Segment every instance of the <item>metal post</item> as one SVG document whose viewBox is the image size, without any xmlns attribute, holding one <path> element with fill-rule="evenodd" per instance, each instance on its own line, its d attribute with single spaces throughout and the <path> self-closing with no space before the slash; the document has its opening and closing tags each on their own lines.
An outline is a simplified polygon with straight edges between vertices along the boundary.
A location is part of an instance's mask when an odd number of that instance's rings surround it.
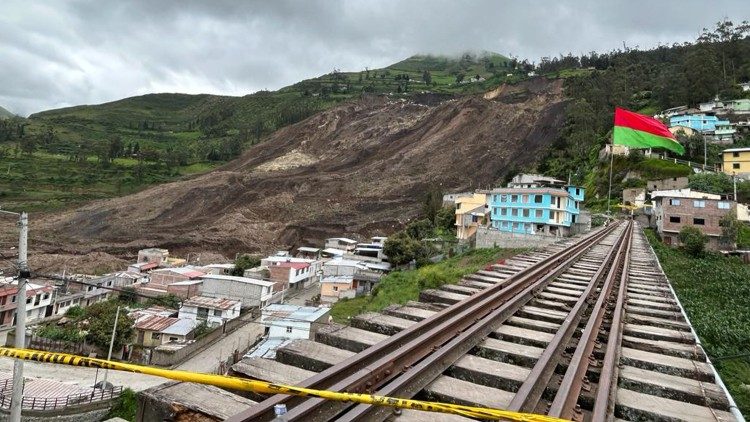
<svg viewBox="0 0 750 422">
<path fill-rule="evenodd" d="M 704 171 L 707 164 L 707 143 L 705 135 L 704 138 Z"/>
<path fill-rule="evenodd" d="M 607 215 L 610 215 L 610 202 L 612 183 L 613 164 L 614 156 L 614 143 L 612 143 L 611 146 L 611 156 L 609 178 L 609 184 L 607 200 Z"/>
<path fill-rule="evenodd" d="M 111 360 L 114 342 L 115 340 L 116 331 L 119 315 L 120 306 L 118 306 L 116 310 L 116 315 L 112 332 L 107 359 L 109 361 Z M 105 370 L 102 382 L 102 387 L 106 387 L 107 378 L 108 374 L 108 369 Z"/>
<path fill-rule="evenodd" d="M 20 233 L 19 240 L 18 263 L 19 273 L 18 282 L 16 319 L 15 340 L 15 348 L 25 348 L 26 314 L 26 285 L 27 281 L 30 276 L 28 268 L 27 259 L 28 219 L 28 214 L 24 212 L 20 214 L 19 223 Z M 12 394 L 10 414 L 10 422 L 21 422 L 21 417 L 24 382 L 23 373 L 23 359 L 15 359 L 14 364 Z"/>
<path fill-rule="evenodd" d="M 736 173 L 734 171 L 732 176 L 733 182 L 733 200 L 738 203 L 737 192 Z"/>
</svg>

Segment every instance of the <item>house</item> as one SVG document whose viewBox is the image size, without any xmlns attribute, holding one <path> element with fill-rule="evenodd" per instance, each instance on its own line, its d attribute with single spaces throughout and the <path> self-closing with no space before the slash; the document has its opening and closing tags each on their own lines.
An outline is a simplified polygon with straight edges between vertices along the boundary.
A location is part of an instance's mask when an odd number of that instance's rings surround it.
<svg viewBox="0 0 750 422">
<path fill-rule="evenodd" d="M 171 295 L 170 294 L 182 299 L 186 299 L 191 297 L 200 295 L 202 291 L 203 281 L 202 279 L 195 279 L 193 280 L 187 280 L 173 283 L 167 286 L 166 293 L 167 295 Z"/>
<path fill-rule="evenodd" d="M 169 252 L 167 249 L 153 248 L 148 248 L 146 249 L 139 250 L 138 254 L 137 263 L 156 263 L 157 267 L 163 263 L 166 263 L 169 257 Z"/>
<path fill-rule="evenodd" d="M 296 258 L 311 259 L 316 260 L 320 258 L 320 252 L 321 252 L 320 248 L 308 247 L 298 247 Z"/>
<path fill-rule="evenodd" d="M 371 238 L 371 243 L 379 245 L 384 246 L 388 238 L 384 236 L 374 236 L 372 237 Z"/>
<path fill-rule="evenodd" d="M 457 193 L 452 193 L 444 194 L 442 200 L 442 206 L 447 207 L 455 205 L 455 202 L 457 198 L 463 196 L 470 195 L 473 193 L 471 192 L 461 192 Z"/>
<path fill-rule="evenodd" d="M 166 291 L 168 286 L 173 283 L 191 280 L 196 280 L 207 274 L 205 272 L 193 267 L 181 267 L 177 268 L 166 268 L 150 271 L 148 287 L 151 289 L 158 289 Z"/>
<path fill-rule="evenodd" d="M 156 262 L 141 262 L 129 265 L 126 272 L 140 274 L 146 273 L 158 267 L 160 265 Z"/>
<path fill-rule="evenodd" d="M 744 82 L 738 84 L 742 91 L 745 92 L 750 91 L 750 82 Z"/>
<path fill-rule="evenodd" d="M 232 263 L 224 263 L 222 264 L 211 264 L 202 266 L 199 270 L 207 274 L 220 275 L 232 275 L 232 272 L 236 266 Z"/>
<path fill-rule="evenodd" d="M 356 248 L 357 241 L 349 238 L 337 237 L 339 238 L 330 238 L 326 239 L 324 248 L 328 249 L 329 248 L 337 249 L 347 251 L 352 251 Z"/>
<path fill-rule="evenodd" d="M 351 298 L 355 297 L 357 294 L 357 285 L 353 277 L 354 276 L 324 276 L 321 280 L 321 286 L 320 299 L 322 303 L 333 303 L 344 297 Z"/>
<path fill-rule="evenodd" d="M 344 254 L 344 258 L 356 260 L 364 262 L 370 262 L 374 263 L 387 262 L 388 258 L 383 251 L 383 245 L 368 243 L 359 243 L 353 252 L 349 254 Z"/>
<path fill-rule="evenodd" d="M 567 186 L 563 188 L 546 187 L 534 188 L 508 188 L 492 189 L 490 196 L 490 208 L 491 228 L 503 232 L 529 234 L 542 234 L 552 236 L 567 236 L 573 234 L 573 226 L 577 223 L 580 212 L 580 206 L 584 198 L 584 188 L 575 186 Z"/>
<path fill-rule="evenodd" d="M 320 307 L 309 307 L 285 304 L 272 304 L 262 310 L 260 322 L 265 326 L 265 335 L 269 338 L 292 339 L 314 339 L 316 333 L 321 325 L 328 324 L 330 308 Z"/>
<path fill-rule="evenodd" d="M 646 199 L 646 190 L 643 188 L 627 188 L 623 190 L 623 204 L 628 205 L 633 205 L 638 207 L 642 207 L 645 203 Z"/>
<path fill-rule="evenodd" d="M 512 178 L 510 182 L 507 185 L 508 188 L 527 188 L 550 187 L 560 187 L 564 186 L 565 182 L 561 180 L 546 176 L 537 174 L 518 174 Z"/>
<path fill-rule="evenodd" d="M 685 126 L 676 125 L 668 128 L 671 133 L 676 136 L 681 135 L 686 137 L 690 137 L 701 134 L 696 130 L 689 127 Z"/>
<path fill-rule="evenodd" d="M 318 280 L 318 276 L 314 271 L 310 263 L 302 262 L 276 262 L 268 267 L 270 274 L 270 280 L 278 285 L 274 286 L 274 291 L 278 291 L 287 289 L 291 289 L 295 290 L 307 287 Z"/>
<path fill-rule="evenodd" d="M 190 339 L 193 331 L 197 324 L 195 320 L 155 315 L 147 315 L 137 319 L 134 325 L 135 333 L 134 343 L 141 346 L 149 348 L 156 347 L 163 344 L 171 342 L 184 341 Z"/>
<path fill-rule="evenodd" d="M 202 295 L 215 298 L 225 298 L 238 300 L 242 302 L 241 308 L 262 308 L 273 302 L 280 300 L 281 295 L 274 295 L 274 282 L 244 277 L 220 275 L 204 275 L 203 282 Z"/>
<path fill-rule="evenodd" d="M 476 235 L 477 227 L 486 224 L 488 214 L 487 195 L 483 193 L 476 193 L 456 198 L 456 208 L 455 212 L 457 233 L 456 236 L 459 240 L 467 240 Z"/>
<path fill-rule="evenodd" d="M 659 190 L 674 190 L 683 189 L 688 187 L 689 181 L 688 177 L 675 177 L 671 178 L 667 178 L 663 179 L 651 180 L 647 181 L 647 185 L 646 188 L 648 192 Z"/>
<path fill-rule="evenodd" d="M 712 194 L 685 189 L 677 190 L 655 191 L 651 194 L 653 206 L 652 212 L 654 217 L 652 223 L 665 243 L 669 245 L 679 245 L 679 231 L 686 226 L 693 226 L 709 237 L 708 248 L 716 250 L 730 245 L 722 245 L 720 239 L 722 232 L 720 221 L 722 217 L 729 213 L 735 213 L 736 202 L 722 199 L 720 195 Z"/>
<path fill-rule="evenodd" d="M 722 153 L 722 159 L 721 170 L 728 175 L 734 175 L 744 179 L 750 179 L 750 148 L 733 148 L 729 149 L 725 149 Z"/>
<path fill-rule="evenodd" d="M 178 317 L 189 319 L 199 322 L 204 322 L 211 327 L 216 327 L 240 316 L 241 301 L 222 298 L 215 298 L 203 296 L 194 296 L 183 302 L 180 308 Z"/>
<path fill-rule="evenodd" d="M 741 99 L 732 100 L 728 101 L 725 107 L 728 111 L 734 114 L 745 114 L 750 113 L 750 99 L 745 98 Z"/>
<path fill-rule="evenodd" d="M 686 114 L 670 117 L 670 127 L 677 126 L 681 126 L 688 127 L 702 133 L 709 131 L 715 131 L 717 125 L 725 125 L 730 124 L 729 121 L 723 120 L 719 120 L 717 116 L 700 113 L 695 114 Z"/>
</svg>

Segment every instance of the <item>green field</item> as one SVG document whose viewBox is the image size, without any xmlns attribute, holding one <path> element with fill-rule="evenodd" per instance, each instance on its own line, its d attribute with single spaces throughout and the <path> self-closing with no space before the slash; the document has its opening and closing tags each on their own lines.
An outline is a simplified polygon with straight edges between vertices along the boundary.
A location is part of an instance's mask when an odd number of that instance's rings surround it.
<svg viewBox="0 0 750 422">
<path fill-rule="evenodd" d="M 646 234 L 655 251 L 664 270 L 687 313 L 707 353 L 712 360 L 743 414 L 750 417 L 750 342 L 750 266 L 742 263 L 737 257 L 724 257 L 718 254 L 708 253 L 704 257 L 696 258 L 688 255 L 678 249 L 670 248 L 659 241 L 653 231 L 647 229 Z"/>
</svg>

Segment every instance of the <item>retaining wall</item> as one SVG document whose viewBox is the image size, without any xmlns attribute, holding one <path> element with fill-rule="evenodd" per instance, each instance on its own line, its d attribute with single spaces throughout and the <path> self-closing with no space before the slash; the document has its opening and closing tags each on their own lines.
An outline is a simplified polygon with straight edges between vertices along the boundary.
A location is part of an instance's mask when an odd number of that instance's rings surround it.
<svg viewBox="0 0 750 422">
<path fill-rule="evenodd" d="M 494 247 L 509 248 L 540 248 L 556 242 L 564 238 L 552 236 L 547 236 L 539 234 L 526 234 L 503 232 L 482 227 L 477 229 L 476 238 L 476 248 L 490 248 Z"/>
</svg>

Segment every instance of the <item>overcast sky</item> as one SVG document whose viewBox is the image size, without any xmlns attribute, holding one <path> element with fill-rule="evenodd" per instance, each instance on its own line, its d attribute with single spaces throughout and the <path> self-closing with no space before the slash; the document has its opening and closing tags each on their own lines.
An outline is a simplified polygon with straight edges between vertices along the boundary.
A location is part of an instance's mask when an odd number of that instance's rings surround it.
<svg viewBox="0 0 750 422">
<path fill-rule="evenodd" d="M 243 95 L 262 89 L 275 89 L 337 69 L 352 71 L 385 66 L 416 53 L 456 53 L 467 50 L 488 50 L 536 61 L 543 56 L 571 52 L 606 51 L 623 45 L 649 47 L 694 39 L 703 27 L 710 27 L 725 16 L 736 22 L 750 19 L 748 0 L 704 1 L 681 0 L 484 1 L 404 0 L 320 1 L 306 0 L 230 1 L 208 0 L 143 1 L 107 0 L 0 0 L 0 105 L 22 115 L 62 106 L 100 103 L 130 96 L 156 92 L 205 93 Z"/>
</svg>

